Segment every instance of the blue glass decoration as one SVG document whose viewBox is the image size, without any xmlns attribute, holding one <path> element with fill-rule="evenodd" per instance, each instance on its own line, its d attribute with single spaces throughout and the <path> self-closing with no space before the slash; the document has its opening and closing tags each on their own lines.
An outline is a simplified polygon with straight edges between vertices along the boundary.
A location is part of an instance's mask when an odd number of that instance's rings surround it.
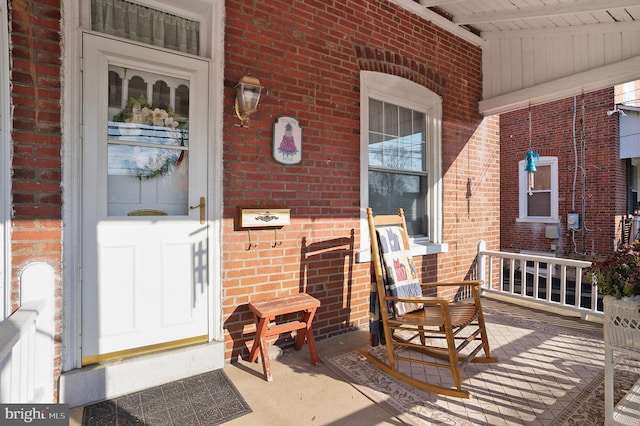
<svg viewBox="0 0 640 426">
<path fill-rule="evenodd" d="M 532 195 L 532 191 L 535 185 L 534 180 L 534 174 L 536 171 L 536 164 L 539 159 L 538 153 L 530 149 L 525 156 L 526 165 L 525 166 L 525 171 L 528 172 L 528 191 L 529 195 Z"/>
<path fill-rule="evenodd" d="M 536 172 L 536 163 L 538 162 L 539 158 L 539 154 L 534 151 L 530 150 L 526 153 L 525 158 L 526 163 L 525 170 L 526 172 L 532 173 Z"/>
</svg>

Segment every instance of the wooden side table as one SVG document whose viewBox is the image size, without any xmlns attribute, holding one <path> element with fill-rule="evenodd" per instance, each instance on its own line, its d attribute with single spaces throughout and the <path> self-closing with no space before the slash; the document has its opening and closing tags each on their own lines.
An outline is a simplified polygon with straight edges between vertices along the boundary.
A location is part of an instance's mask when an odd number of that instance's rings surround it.
<svg viewBox="0 0 640 426">
<path fill-rule="evenodd" d="M 249 362 L 256 362 L 259 350 L 262 361 L 263 369 L 267 381 L 273 381 L 270 366 L 267 337 L 283 333 L 298 330 L 295 345 L 296 350 L 300 350 L 306 338 L 312 365 L 319 366 L 319 359 L 312 329 L 312 322 L 316 311 L 320 304 L 319 300 L 305 293 L 248 303 L 253 312 L 256 325 L 256 336 L 250 353 Z M 302 313 L 302 319 L 275 324 L 275 320 L 277 316 L 295 313 Z"/>
</svg>

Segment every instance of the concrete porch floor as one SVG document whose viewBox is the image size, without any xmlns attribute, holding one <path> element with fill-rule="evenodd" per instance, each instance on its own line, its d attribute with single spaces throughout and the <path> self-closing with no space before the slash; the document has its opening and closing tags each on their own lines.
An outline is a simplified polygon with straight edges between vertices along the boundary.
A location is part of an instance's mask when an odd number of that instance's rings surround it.
<svg viewBox="0 0 640 426">
<path fill-rule="evenodd" d="M 270 347 L 273 382 L 267 382 L 264 378 L 261 362 L 251 363 L 244 360 L 226 365 L 224 371 L 251 408 L 253 412 L 228 422 L 224 425 L 247 425 L 251 424 L 270 425 L 316 424 L 321 425 L 352 425 L 356 424 L 377 425 L 398 425 L 403 424 L 380 406 L 375 404 L 352 386 L 341 379 L 322 359 L 363 347 L 368 344 L 368 333 L 364 331 L 358 331 L 331 338 L 318 341 L 317 345 L 321 360 L 320 367 L 312 367 L 306 344 L 299 352 L 292 348 L 281 349 Z M 71 419 L 70 426 L 81 426 L 83 406 L 71 410 Z"/>
<path fill-rule="evenodd" d="M 273 377 L 273 382 L 265 382 L 261 362 L 251 363 L 241 361 L 225 366 L 224 371 L 252 409 L 252 413 L 240 417 L 225 424 L 230 426 L 255 424 L 266 425 L 398 425 L 405 424 L 382 406 L 375 403 L 344 380 L 323 361 L 337 355 L 368 346 L 368 331 L 357 331 L 317 342 L 321 363 L 319 367 L 312 367 L 306 344 L 299 352 L 290 347 L 283 350 L 273 349 L 271 366 Z M 483 302 L 485 306 L 509 311 L 540 320 L 597 332 L 602 331 L 602 325 L 573 318 L 528 309 L 485 298 Z M 82 406 L 71 410 L 71 426 L 82 425 Z"/>
</svg>

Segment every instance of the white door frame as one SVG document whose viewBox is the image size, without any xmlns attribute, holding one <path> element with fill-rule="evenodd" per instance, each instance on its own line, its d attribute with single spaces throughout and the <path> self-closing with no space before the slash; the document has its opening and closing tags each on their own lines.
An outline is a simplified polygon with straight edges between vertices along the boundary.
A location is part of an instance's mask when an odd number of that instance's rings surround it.
<svg viewBox="0 0 640 426">
<path fill-rule="evenodd" d="M 10 198 L 10 178 L 11 174 L 10 153 L 10 130 L 11 126 L 10 115 L 10 100 L 8 35 L 9 35 L 7 18 L 6 1 L 0 4 L 0 260 L 0 306 L 0 321 L 8 317 L 11 311 L 10 290 L 10 263 L 11 265 L 9 229 L 11 207 Z"/>
<path fill-rule="evenodd" d="M 63 20 L 64 68 L 63 119 L 63 220 L 64 224 L 63 239 L 64 248 L 63 267 L 63 289 L 62 370 L 67 371 L 81 367 L 80 333 L 81 329 L 81 293 L 82 289 L 80 256 L 82 236 L 80 227 L 82 215 L 81 207 L 82 143 L 81 101 L 80 82 L 82 77 L 80 55 L 82 51 L 81 41 L 82 25 L 81 15 L 86 16 L 87 1 L 62 0 Z M 191 0 L 187 5 L 197 7 L 206 24 L 208 37 L 202 47 L 203 52 L 211 61 L 210 71 L 209 116 L 208 133 L 210 137 L 208 149 L 209 160 L 207 201 L 210 207 L 207 211 L 210 247 L 209 254 L 210 271 L 209 276 L 210 298 L 209 341 L 220 341 L 224 340 L 222 310 L 222 274 L 221 270 L 223 201 L 222 192 L 222 164 L 223 81 L 224 71 L 224 0 Z"/>
</svg>

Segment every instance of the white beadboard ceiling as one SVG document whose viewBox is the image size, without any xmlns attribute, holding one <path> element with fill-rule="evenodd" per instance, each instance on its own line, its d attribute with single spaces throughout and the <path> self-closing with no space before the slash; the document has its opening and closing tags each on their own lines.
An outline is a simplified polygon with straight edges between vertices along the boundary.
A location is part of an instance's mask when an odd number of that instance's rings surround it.
<svg viewBox="0 0 640 426">
<path fill-rule="evenodd" d="M 479 47 L 483 50 L 483 98 L 479 103 L 480 112 L 487 115 L 510 111 L 640 79 L 640 0 L 389 0 Z"/>
</svg>

